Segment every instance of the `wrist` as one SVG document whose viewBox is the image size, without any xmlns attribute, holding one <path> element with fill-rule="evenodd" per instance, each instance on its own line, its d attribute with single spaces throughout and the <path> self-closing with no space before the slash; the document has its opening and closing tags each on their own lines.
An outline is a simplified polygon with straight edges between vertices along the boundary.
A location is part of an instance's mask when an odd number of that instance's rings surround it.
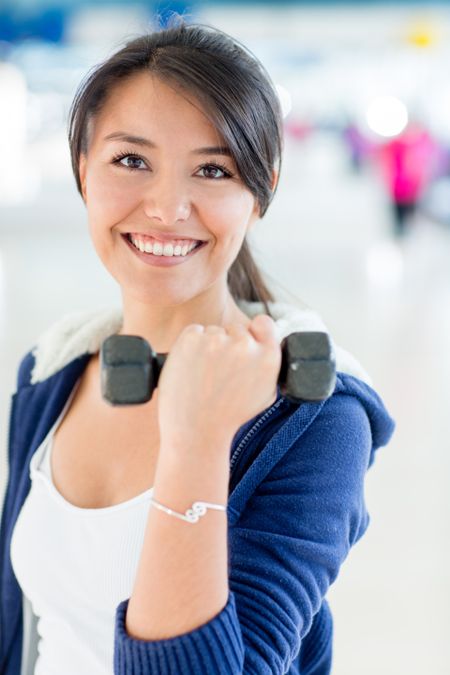
<svg viewBox="0 0 450 675">
<path fill-rule="evenodd" d="M 160 434 L 160 455 L 177 458 L 187 458 L 195 461 L 196 457 L 202 461 L 211 461 L 216 463 L 226 459 L 228 462 L 232 443 L 233 436 L 225 432 L 216 431 L 212 434 L 207 432 L 198 434 L 194 437 L 189 434 L 185 434 L 175 435 L 171 433 L 167 435 Z"/>
<path fill-rule="evenodd" d="M 172 508 L 183 511 L 195 501 L 206 501 L 216 503 L 227 504 L 230 469 L 229 461 L 230 444 L 225 444 L 219 450 L 217 443 L 206 448 L 198 443 L 194 447 L 184 444 L 181 449 L 176 445 L 161 445 L 155 474 L 153 495 L 155 499 Z"/>
</svg>

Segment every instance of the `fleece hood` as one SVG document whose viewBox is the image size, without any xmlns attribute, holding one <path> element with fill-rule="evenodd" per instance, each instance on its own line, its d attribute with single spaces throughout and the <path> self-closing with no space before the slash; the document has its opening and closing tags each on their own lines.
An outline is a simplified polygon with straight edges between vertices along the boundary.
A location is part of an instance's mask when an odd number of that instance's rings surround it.
<svg viewBox="0 0 450 675">
<path fill-rule="evenodd" d="M 35 362 L 31 377 L 31 385 L 44 380 L 84 353 L 96 353 L 105 339 L 121 329 L 123 322 L 122 308 L 104 308 L 99 310 L 80 311 L 68 313 L 53 324 L 39 337 L 33 351 Z M 279 342 L 291 333 L 299 331 L 318 331 L 329 332 L 319 315 L 311 309 L 304 309 L 288 303 L 280 302 L 269 302 L 268 304 L 275 321 L 275 329 Z M 371 385 L 371 378 L 355 358 L 349 353 L 334 343 L 330 336 L 335 351 L 337 371 L 352 375 Z M 263 303 L 239 300 L 237 305 L 250 318 L 265 312 Z"/>
<path fill-rule="evenodd" d="M 98 353 L 103 341 L 120 330 L 123 323 L 122 308 L 110 307 L 93 310 L 72 312 L 65 315 L 49 327 L 38 339 L 32 351 L 35 361 L 31 376 L 31 384 L 36 384 L 50 377 L 73 360 L 86 353 Z M 336 361 L 337 379 L 335 393 L 344 392 L 357 396 L 365 408 L 370 420 L 375 447 L 383 444 L 387 422 L 390 418 L 380 398 L 373 388 L 372 379 L 355 357 L 337 344 L 330 335 Z M 274 320 L 277 337 L 280 342 L 292 332 L 303 331 L 322 331 L 329 334 L 325 324 L 317 312 L 309 308 L 298 307 L 288 302 L 267 302 Z M 240 300 L 237 304 L 244 313 L 251 318 L 265 311 L 263 303 Z"/>
</svg>

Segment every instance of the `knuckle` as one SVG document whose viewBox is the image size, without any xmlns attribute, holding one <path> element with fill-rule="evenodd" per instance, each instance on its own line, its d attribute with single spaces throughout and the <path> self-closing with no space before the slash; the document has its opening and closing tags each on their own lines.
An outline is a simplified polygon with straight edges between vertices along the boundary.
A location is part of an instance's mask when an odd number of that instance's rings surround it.
<svg viewBox="0 0 450 675">
<path fill-rule="evenodd" d="M 239 353 L 243 353 L 247 354 L 250 351 L 254 344 L 254 340 L 250 334 L 246 332 L 244 332 L 233 336 L 233 344 L 236 349 Z"/>
<path fill-rule="evenodd" d="M 226 335 L 221 332 L 206 332 L 206 349 L 209 351 L 214 351 L 223 346 L 226 339 Z"/>
<path fill-rule="evenodd" d="M 204 328 L 199 324 L 191 324 L 186 326 L 182 332 L 181 337 L 182 342 L 194 343 L 199 340 L 203 336 L 203 332 L 202 328 Z"/>
<path fill-rule="evenodd" d="M 201 329 L 205 328 L 200 324 L 194 323 L 186 326 L 184 330 L 186 333 L 193 334 L 201 332 Z"/>
<path fill-rule="evenodd" d="M 214 325 L 209 325 L 205 327 L 205 332 L 209 334 L 223 334 L 223 332 L 224 332 L 222 327 Z"/>
</svg>

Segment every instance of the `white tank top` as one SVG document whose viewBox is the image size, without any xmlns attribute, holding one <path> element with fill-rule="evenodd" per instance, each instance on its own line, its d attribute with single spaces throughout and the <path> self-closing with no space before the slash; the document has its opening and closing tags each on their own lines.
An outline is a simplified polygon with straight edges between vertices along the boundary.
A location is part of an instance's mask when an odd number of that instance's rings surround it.
<svg viewBox="0 0 450 675">
<path fill-rule="evenodd" d="M 125 502 L 110 507 L 90 509 L 77 507 L 65 500 L 53 484 L 50 465 L 53 435 L 69 406 L 78 385 L 78 381 L 59 417 L 30 461 L 31 488 L 17 519 L 11 543 L 11 559 L 14 572 L 24 595 L 30 602 L 34 614 L 38 617 L 37 628 L 39 641 L 35 675 L 113 675 L 113 666 L 115 610 L 121 601 L 131 596 L 145 531 L 152 488 Z"/>
</svg>

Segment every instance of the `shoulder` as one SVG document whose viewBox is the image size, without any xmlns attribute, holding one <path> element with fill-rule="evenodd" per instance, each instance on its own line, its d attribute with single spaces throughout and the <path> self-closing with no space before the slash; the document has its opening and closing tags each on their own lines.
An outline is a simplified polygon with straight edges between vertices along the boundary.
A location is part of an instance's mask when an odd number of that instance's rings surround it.
<svg viewBox="0 0 450 675">
<path fill-rule="evenodd" d="M 21 389 L 31 383 L 31 375 L 35 362 L 35 358 L 32 350 L 24 355 L 19 364 L 17 375 L 17 384 L 16 386 L 17 390 Z"/>
<path fill-rule="evenodd" d="M 337 344 L 329 332 L 323 320 L 317 312 L 311 308 L 290 303 L 276 301 L 268 303 L 279 341 L 295 331 L 318 331 L 327 333 L 331 341 L 336 368 L 336 385 L 332 396 L 323 403 L 304 403 L 292 413 L 284 423 L 283 439 L 287 438 L 286 434 L 289 429 L 289 438 L 294 438 L 304 446 L 305 438 L 300 439 L 308 428 L 307 438 L 314 436 L 318 438 L 322 448 L 328 443 L 339 452 L 343 453 L 341 441 L 344 437 L 351 455 L 359 441 L 364 446 L 366 454 L 370 450 L 369 465 L 373 462 L 374 452 L 376 448 L 386 444 L 392 435 L 395 425 L 381 398 L 374 388 L 372 379 L 355 356 Z M 251 317 L 264 311 L 263 303 L 240 301 L 241 308 Z M 330 458 L 330 451 L 326 451 L 326 457 Z"/>
<path fill-rule="evenodd" d="M 301 447 L 309 446 L 311 457 L 316 461 L 322 461 L 332 469 L 339 464 L 347 464 L 349 472 L 354 469 L 364 472 L 373 463 L 376 450 L 389 442 L 395 429 L 395 424 L 382 399 L 372 386 L 358 377 L 348 373 L 338 372 L 334 394 L 320 404 L 302 404 L 290 419 L 303 419 L 308 415 L 310 422 L 306 431 L 302 434 Z"/>
<path fill-rule="evenodd" d="M 241 451 L 246 442 L 251 449 L 246 451 L 247 456 L 240 470 L 239 477 L 233 484 L 233 510 L 235 519 L 241 513 L 245 504 L 255 491 L 269 489 L 285 479 L 292 494 L 309 494 L 328 498 L 331 494 L 331 484 L 335 485 L 338 493 L 340 488 L 350 494 L 353 486 L 358 491 L 361 487 L 364 474 L 374 461 L 376 450 L 389 442 L 396 425 L 376 391 L 370 386 L 352 375 L 337 373 L 335 391 L 327 400 L 314 402 L 293 403 L 281 395 L 275 404 L 281 412 L 265 426 L 261 426 L 261 419 L 268 415 L 266 410 L 262 418 L 253 418 L 243 429 L 236 442 Z"/>
<path fill-rule="evenodd" d="M 65 314 L 48 327 L 44 332 L 39 335 L 33 347 L 22 359 L 19 365 L 17 380 L 17 388 L 43 381 L 51 376 L 78 357 L 86 353 L 97 353 L 104 339 L 119 330 L 122 324 L 122 310 L 117 308 L 101 308 L 96 310 L 82 311 L 77 311 Z"/>
</svg>

